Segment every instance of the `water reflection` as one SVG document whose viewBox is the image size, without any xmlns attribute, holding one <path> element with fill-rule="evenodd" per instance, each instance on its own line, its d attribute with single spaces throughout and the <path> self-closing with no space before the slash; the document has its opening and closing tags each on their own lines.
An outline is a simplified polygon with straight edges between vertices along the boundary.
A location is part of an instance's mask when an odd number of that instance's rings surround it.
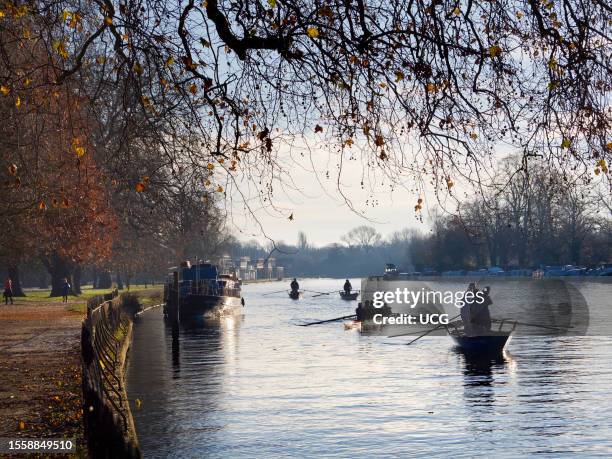
<svg viewBox="0 0 612 459">
<path fill-rule="evenodd" d="M 612 388 L 612 340 L 608 337 L 553 337 L 516 334 L 504 355 L 484 360 L 456 351 L 450 337 L 427 336 L 410 346 L 404 346 L 412 337 L 391 339 L 344 330 L 342 322 L 299 328 L 295 323 L 352 314 L 356 304 L 331 299 L 309 298 L 289 303 L 286 293 L 277 297 L 262 294 L 280 289 L 275 284 L 247 286 L 248 305 L 245 318 L 214 323 L 188 322 L 174 328 L 153 311 L 143 315 L 136 325 L 128 375 L 128 395 L 142 400 L 142 407 L 133 413 L 144 457 L 252 458 L 257 457 L 413 457 L 417 448 L 420 456 L 487 457 L 497 451 L 510 451 L 516 456 L 565 451 L 571 454 L 612 452 Z M 305 280 L 304 287 L 319 291 L 332 291 L 334 280 Z M 594 296 L 598 291 L 591 289 L 591 295 L 608 310 L 607 296 Z"/>
<path fill-rule="evenodd" d="M 209 355 L 224 354 L 230 357 L 235 354 L 239 333 L 238 329 L 243 319 L 243 315 L 238 316 L 229 316 L 213 319 L 198 317 L 183 319 L 178 323 L 168 319 L 164 319 L 166 336 L 170 336 L 173 373 L 173 378 L 180 378 L 181 360 L 181 346 L 196 349 L 200 352 Z"/>
</svg>

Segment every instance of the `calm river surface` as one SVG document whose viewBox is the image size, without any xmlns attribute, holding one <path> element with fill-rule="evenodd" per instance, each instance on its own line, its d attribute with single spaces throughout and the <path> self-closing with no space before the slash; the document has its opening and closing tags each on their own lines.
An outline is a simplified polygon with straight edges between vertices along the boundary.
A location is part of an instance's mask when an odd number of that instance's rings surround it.
<svg viewBox="0 0 612 459">
<path fill-rule="evenodd" d="M 344 302 L 335 295 L 291 301 L 285 293 L 262 296 L 286 287 L 285 283 L 249 284 L 242 289 L 246 302 L 243 317 L 216 324 L 182 326 L 175 340 L 158 307 L 137 318 L 128 371 L 128 390 L 140 443 L 144 457 L 236 458 L 319 457 L 518 457 L 536 454 L 553 457 L 612 456 L 612 337 L 608 336 L 553 337 L 519 335 L 511 339 L 505 359 L 484 364 L 471 362 L 454 350 L 450 337 L 429 336 L 408 347 L 402 344 L 411 339 L 361 335 L 355 331 L 345 331 L 341 322 L 309 327 L 296 326 L 303 321 L 352 314 L 357 302 Z M 610 317 L 612 284 L 582 283 L 579 287 L 595 315 Z M 303 289 L 325 292 L 342 287 L 343 280 L 307 279 L 300 282 Z M 136 398 L 142 402 L 140 408 L 134 407 Z"/>
</svg>

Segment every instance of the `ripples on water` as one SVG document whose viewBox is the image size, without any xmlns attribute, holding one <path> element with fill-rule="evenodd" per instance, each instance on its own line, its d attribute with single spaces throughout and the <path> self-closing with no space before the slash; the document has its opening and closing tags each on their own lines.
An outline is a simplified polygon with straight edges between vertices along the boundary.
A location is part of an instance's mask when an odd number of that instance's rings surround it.
<svg viewBox="0 0 612 459">
<path fill-rule="evenodd" d="M 540 453 L 556 458 L 559 454 L 611 457 L 612 453 L 612 338 L 608 336 L 561 337 L 515 336 L 508 346 L 509 354 L 499 361 L 473 362 L 455 351 L 449 337 L 429 336 L 409 347 L 403 345 L 409 338 L 390 339 L 383 336 L 364 336 L 354 331 L 345 331 L 341 323 L 298 328 L 302 320 L 334 317 L 353 313 L 356 302 L 345 302 L 334 296 L 291 301 L 285 294 L 261 296 L 265 293 L 281 289 L 285 284 L 271 283 L 244 286 L 245 305 L 243 318 L 224 320 L 218 325 L 193 324 L 181 326 L 177 337 L 163 320 L 160 309 L 149 311 L 137 319 L 128 372 L 128 389 L 130 400 L 141 399 L 141 409 L 132 409 L 144 457 L 196 457 L 217 458 L 256 457 L 492 457 L 517 457 Z M 601 308 L 610 308 L 611 285 L 607 284 L 589 287 L 588 304 L 601 316 Z M 325 292 L 341 286 L 342 280 L 302 280 L 303 288 Z"/>
</svg>

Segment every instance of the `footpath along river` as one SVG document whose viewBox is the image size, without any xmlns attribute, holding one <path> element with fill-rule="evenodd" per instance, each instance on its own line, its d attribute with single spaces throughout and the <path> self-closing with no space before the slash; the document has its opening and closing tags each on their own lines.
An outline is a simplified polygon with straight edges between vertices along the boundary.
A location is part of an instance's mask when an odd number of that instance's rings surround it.
<svg viewBox="0 0 612 459">
<path fill-rule="evenodd" d="M 262 296 L 285 287 L 285 283 L 253 284 L 242 287 L 246 303 L 243 317 L 223 320 L 219 325 L 183 325 L 176 340 L 158 308 L 144 313 L 136 321 L 128 371 L 128 389 L 141 448 L 145 457 L 266 458 L 289 457 L 520 457 L 538 453 L 548 457 L 612 456 L 612 337 L 602 324 L 610 325 L 612 284 L 583 281 L 576 284 L 590 306 L 591 323 L 599 326 L 598 332 L 576 337 L 518 335 L 511 340 L 505 359 L 485 364 L 471 362 L 455 350 L 449 336 L 429 336 L 408 347 L 403 344 L 411 339 L 361 335 L 355 331 L 345 331 L 341 322 L 308 327 L 296 326 L 304 321 L 352 314 L 357 302 L 344 302 L 337 294 L 315 298 L 309 293 L 299 301 L 291 301 L 285 293 Z M 325 292 L 341 287 L 343 280 L 308 279 L 300 281 L 303 289 Z M 449 281 L 429 282 L 436 289 L 442 289 Z"/>
</svg>

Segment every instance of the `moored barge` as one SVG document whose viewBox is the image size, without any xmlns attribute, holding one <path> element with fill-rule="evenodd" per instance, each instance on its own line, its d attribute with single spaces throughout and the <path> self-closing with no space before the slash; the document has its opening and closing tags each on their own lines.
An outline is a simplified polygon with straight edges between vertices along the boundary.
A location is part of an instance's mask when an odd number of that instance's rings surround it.
<svg viewBox="0 0 612 459">
<path fill-rule="evenodd" d="M 174 272 L 172 276 L 166 284 L 164 290 L 164 314 L 169 315 L 178 314 L 180 318 L 191 317 L 200 317 L 211 318 L 223 316 L 240 314 L 244 303 L 241 293 L 241 281 L 234 273 L 220 274 L 217 266 L 213 264 L 200 262 L 192 265 L 188 261 L 182 263 L 179 270 Z"/>
</svg>

